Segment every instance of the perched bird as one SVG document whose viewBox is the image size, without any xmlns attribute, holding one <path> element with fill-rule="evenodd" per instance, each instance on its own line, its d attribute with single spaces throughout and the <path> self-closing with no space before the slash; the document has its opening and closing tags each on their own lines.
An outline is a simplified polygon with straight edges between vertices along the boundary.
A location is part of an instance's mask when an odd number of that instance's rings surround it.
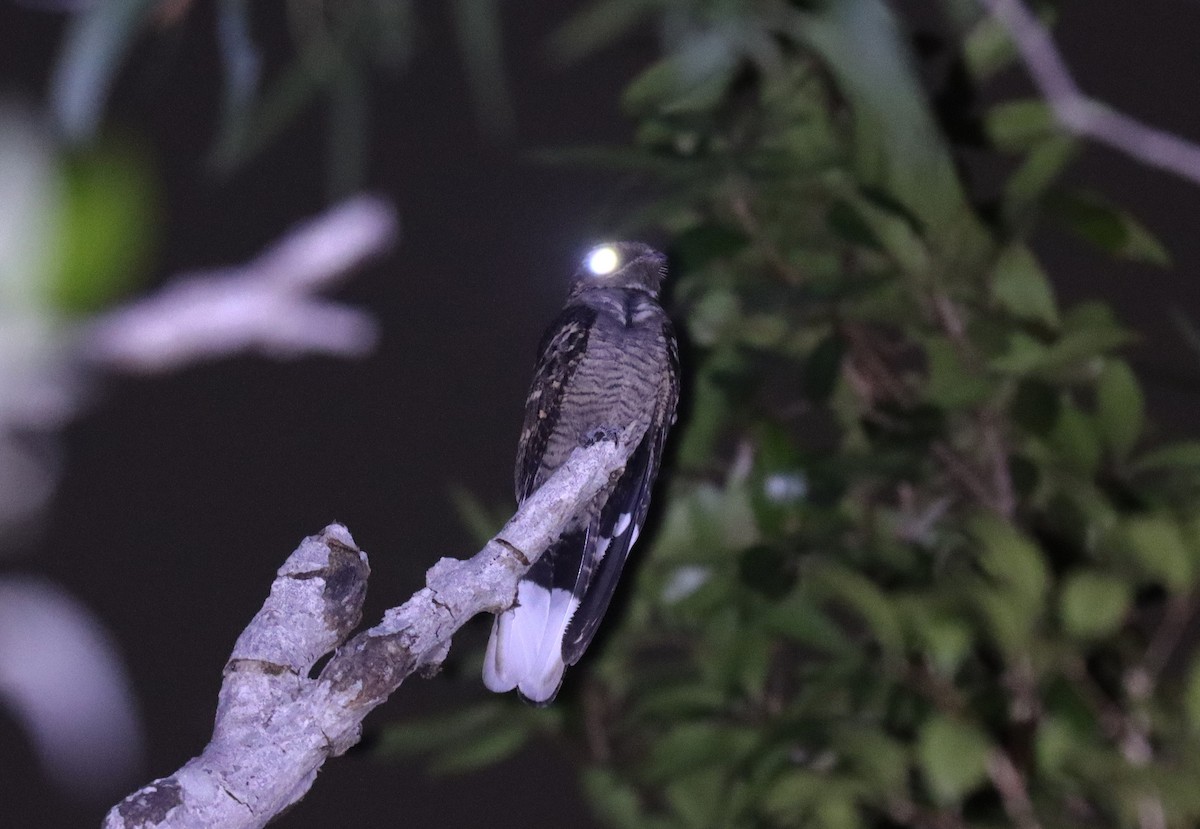
<svg viewBox="0 0 1200 829">
<path fill-rule="evenodd" d="M 544 483 L 575 449 L 633 426 L 635 448 L 621 476 L 579 513 L 518 584 L 517 604 L 496 617 L 485 656 L 483 679 L 487 688 L 501 693 L 516 688 L 525 701 L 547 705 L 558 692 L 566 665 L 574 665 L 588 647 L 607 608 L 629 552 L 644 522 L 668 431 L 674 422 L 679 390 L 678 352 L 671 323 L 658 301 L 659 288 L 666 271 L 666 256 L 643 243 L 619 242 L 593 248 L 575 275 L 565 307 L 542 338 L 518 448 L 515 475 L 517 501 L 522 503 Z"/>
</svg>

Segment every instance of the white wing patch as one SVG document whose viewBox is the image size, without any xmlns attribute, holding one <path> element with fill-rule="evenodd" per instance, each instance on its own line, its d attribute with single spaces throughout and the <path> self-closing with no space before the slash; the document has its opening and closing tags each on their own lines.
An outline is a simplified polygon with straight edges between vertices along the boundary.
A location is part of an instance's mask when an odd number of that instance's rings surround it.
<svg viewBox="0 0 1200 829">
<path fill-rule="evenodd" d="M 567 625 L 580 603 L 567 590 L 546 588 L 524 579 L 518 585 L 518 605 L 496 617 L 487 648 L 483 670 L 483 680 L 486 687 L 495 692 L 507 692 L 516 687 L 524 697 L 534 703 L 546 702 L 554 697 L 561 683 L 565 666 L 562 659 L 562 638 Z"/>
</svg>

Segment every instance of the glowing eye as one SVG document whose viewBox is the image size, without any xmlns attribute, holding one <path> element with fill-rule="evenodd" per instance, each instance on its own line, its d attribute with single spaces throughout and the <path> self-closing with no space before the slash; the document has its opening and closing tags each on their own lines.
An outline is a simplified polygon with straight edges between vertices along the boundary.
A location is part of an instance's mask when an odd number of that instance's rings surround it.
<svg viewBox="0 0 1200 829">
<path fill-rule="evenodd" d="M 587 261 L 587 267 L 595 275 L 605 275 L 614 271 L 619 266 L 619 260 L 616 250 L 610 246 L 601 246 L 592 251 L 589 255 Z"/>
</svg>

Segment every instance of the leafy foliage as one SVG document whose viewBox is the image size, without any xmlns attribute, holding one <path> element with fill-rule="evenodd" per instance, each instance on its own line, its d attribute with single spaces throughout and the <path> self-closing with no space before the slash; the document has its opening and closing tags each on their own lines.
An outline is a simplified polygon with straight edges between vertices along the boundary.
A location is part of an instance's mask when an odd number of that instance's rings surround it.
<svg viewBox="0 0 1200 829">
<path fill-rule="evenodd" d="M 1199 541 L 1200 451 L 1194 443 L 1150 448 L 1140 382 L 1119 351 L 1135 337 L 1099 302 L 1062 308 L 1028 241 L 1046 215 L 1115 255 L 1165 263 L 1167 254 L 1142 225 L 1092 194 L 1067 193 L 1058 178 L 1076 150 L 1037 101 L 1010 101 L 981 111 L 974 93 L 1011 59 L 1011 47 L 972 3 L 945 2 L 952 32 L 938 44 L 947 81 L 967 93 L 930 103 L 901 28 L 883 0 L 831 0 L 821 3 L 604 0 L 566 28 L 555 47 L 576 56 L 618 35 L 613 29 L 654 20 L 666 34 L 664 56 L 629 84 L 623 103 L 638 125 L 635 147 L 572 153 L 654 181 L 652 194 L 630 224 L 659 226 L 672 238 L 676 298 L 692 348 L 687 368 L 691 402 L 658 503 L 659 527 L 646 539 L 625 606 L 603 646 L 570 675 L 563 700 L 541 725 L 582 748 L 585 789 L 609 823 L 624 827 L 1134 825 L 1152 813 L 1163 826 L 1200 820 L 1195 776 L 1200 769 L 1200 673 L 1183 634 L 1195 618 Z M 991 193 L 971 184 L 967 172 L 982 154 L 1011 172 Z M 497 719 L 502 735 L 518 717 Z"/>
</svg>

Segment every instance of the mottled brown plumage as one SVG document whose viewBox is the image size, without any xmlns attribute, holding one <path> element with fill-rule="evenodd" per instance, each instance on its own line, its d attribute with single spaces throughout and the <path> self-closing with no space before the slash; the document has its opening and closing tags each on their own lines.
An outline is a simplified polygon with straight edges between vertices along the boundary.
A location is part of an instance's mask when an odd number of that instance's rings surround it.
<svg viewBox="0 0 1200 829">
<path fill-rule="evenodd" d="M 520 605 L 497 618 L 483 671 L 486 685 L 496 691 L 516 688 L 530 701 L 543 704 L 553 700 L 565 665 L 574 664 L 588 646 L 609 603 L 624 562 L 644 520 L 667 433 L 673 423 L 679 390 L 677 348 L 671 325 L 657 298 L 666 263 L 665 257 L 645 244 L 623 242 L 595 249 L 576 274 L 565 308 L 543 336 L 518 448 L 515 479 L 518 502 L 528 497 L 561 465 L 576 447 L 634 426 L 636 448 L 624 472 L 611 488 L 601 493 L 533 567 L 518 592 Z"/>
</svg>

